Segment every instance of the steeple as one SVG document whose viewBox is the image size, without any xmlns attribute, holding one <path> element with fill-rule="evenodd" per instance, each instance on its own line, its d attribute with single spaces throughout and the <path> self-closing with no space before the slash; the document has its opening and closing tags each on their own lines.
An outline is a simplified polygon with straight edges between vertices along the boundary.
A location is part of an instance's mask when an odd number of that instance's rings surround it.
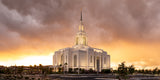
<svg viewBox="0 0 160 80">
<path fill-rule="evenodd" d="M 81 12 L 80 21 L 79 30 L 76 36 L 76 45 L 80 45 L 85 46 L 87 45 L 87 37 L 85 32 L 84 29 L 82 18 L 82 9 Z"/>
<path fill-rule="evenodd" d="M 82 17 L 82 9 L 81 11 L 81 15 L 80 20 L 79 31 L 84 31 L 83 21 L 81 20 L 83 20 Z"/>
<path fill-rule="evenodd" d="M 82 9 L 81 12 L 81 16 L 80 20 L 82 23 Z"/>
</svg>

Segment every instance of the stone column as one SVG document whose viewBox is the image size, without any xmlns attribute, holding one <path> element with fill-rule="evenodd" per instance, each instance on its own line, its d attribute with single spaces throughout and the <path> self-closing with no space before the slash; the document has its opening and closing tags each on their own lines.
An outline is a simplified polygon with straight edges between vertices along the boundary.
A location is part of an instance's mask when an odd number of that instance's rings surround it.
<svg viewBox="0 0 160 80">
<path fill-rule="evenodd" d="M 68 56 L 69 57 L 68 53 L 69 55 L 69 51 L 67 54 L 67 62 L 66 60 L 67 65 L 66 66 L 68 72 L 69 61 L 68 58 L 69 60 Z"/>
<path fill-rule="evenodd" d="M 80 58 L 79 54 L 80 54 L 78 51 L 77 58 L 78 65 L 77 63 L 78 69 L 78 75 L 79 73 L 80 64 L 79 66 L 80 63 Z"/>
<path fill-rule="evenodd" d="M 102 59 L 100 58 L 102 58 L 101 54 L 102 54 L 101 52 L 99 56 L 100 56 L 99 62 L 100 61 L 99 69 L 100 67 L 99 71 L 101 72 L 101 69 L 102 65 L 101 67 L 102 63 Z"/>
</svg>

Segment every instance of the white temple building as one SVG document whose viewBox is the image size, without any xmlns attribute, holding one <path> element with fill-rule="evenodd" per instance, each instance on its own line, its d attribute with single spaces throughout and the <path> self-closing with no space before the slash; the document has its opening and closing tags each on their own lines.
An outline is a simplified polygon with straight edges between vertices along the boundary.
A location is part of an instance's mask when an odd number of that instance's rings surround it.
<svg viewBox="0 0 160 80">
<path fill-rule="evenodd" d="M 53 56 L 53 66 L 56 68 L 58 68 L 59 65 L 66 66 L 65 71 L 68 71 L 70 67 L 71 68 L 73 69 L 75 68 L 79 68 L 87 70 L 92 69 L 99 72 L 103 69 L 110 69 L 110 55 L 107 54 L 107 52 L 101 49 L 93 48 L 87 45 L 87 39 L 86 32 L 85 32 L 82 20 L 82 11 L 81 13 L 81 17 L 80 21 L 79 30 L 76 35 L 76 41 L 74 46 L 72 47 L 61 49 L 57 51 L 56 50 Z M 64 64 L 68 63 L 67 64 L 67 65 Z"/>
</svg>

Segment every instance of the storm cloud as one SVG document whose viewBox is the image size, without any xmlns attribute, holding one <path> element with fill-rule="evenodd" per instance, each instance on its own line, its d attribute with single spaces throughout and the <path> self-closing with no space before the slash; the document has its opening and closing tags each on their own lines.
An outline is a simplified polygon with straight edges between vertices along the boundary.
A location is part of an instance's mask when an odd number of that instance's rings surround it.
<svg viewBox="0 0 160 80">
<path fill-rule="evenodd" d="M 160 0 L 0 0 L 0 55 L 4 52 L 10 51 L 26 47 L 30 47 L 36 50 L 39 48 L 42 49 L 47 46 L 52 49 L 57 47 L 59 45 L 71 46 L 74 45 L 74 37 L 78 29 L 79 22 L 80 18 L 80 10 L 83 9 L 83 19 L 85 28 L 88 35 L 89 44 L 99 44 L 106 43 L 102 46 L 105 46 L 113 42 L 121 40 L 134 43 L 148 43 L 152 42 L 156 43 L 160 43 L 160 23 L 159 25 L 160 17 Z"/>
</svg>

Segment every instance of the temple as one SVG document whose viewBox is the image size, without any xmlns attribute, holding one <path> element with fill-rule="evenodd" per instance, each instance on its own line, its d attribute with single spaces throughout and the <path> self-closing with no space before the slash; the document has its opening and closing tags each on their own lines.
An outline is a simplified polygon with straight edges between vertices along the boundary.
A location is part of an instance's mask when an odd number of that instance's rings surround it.
<svg viewBox="0 0 160 80">
<path fill-rule="evenodd" d="M 81 10 L 81 15 L 79 29 L 76 35 L 75 44 L 74 46 L 58 50 L 57 52 L 56 50 L 53 56 L 53 65 L 55 69 L 53 70 L 57 71 L 57 70 L 60 65 L 66 68 L 63 69 L 68 72 L 69 68 L 72 68 L 72 70 L 77 69 L 81 69 L 79 68 L 87 70 L 92 69 L 98 72 L 101 72 L 102 69 L 110 69 L 110 55 L 107 54 L 107 52 L 101 49 L 93 48 L 87 45 L 88 41 L 87 43 L 87 38 L 85 30 L 82 19 L 82 12 Z"/>
</svg>

